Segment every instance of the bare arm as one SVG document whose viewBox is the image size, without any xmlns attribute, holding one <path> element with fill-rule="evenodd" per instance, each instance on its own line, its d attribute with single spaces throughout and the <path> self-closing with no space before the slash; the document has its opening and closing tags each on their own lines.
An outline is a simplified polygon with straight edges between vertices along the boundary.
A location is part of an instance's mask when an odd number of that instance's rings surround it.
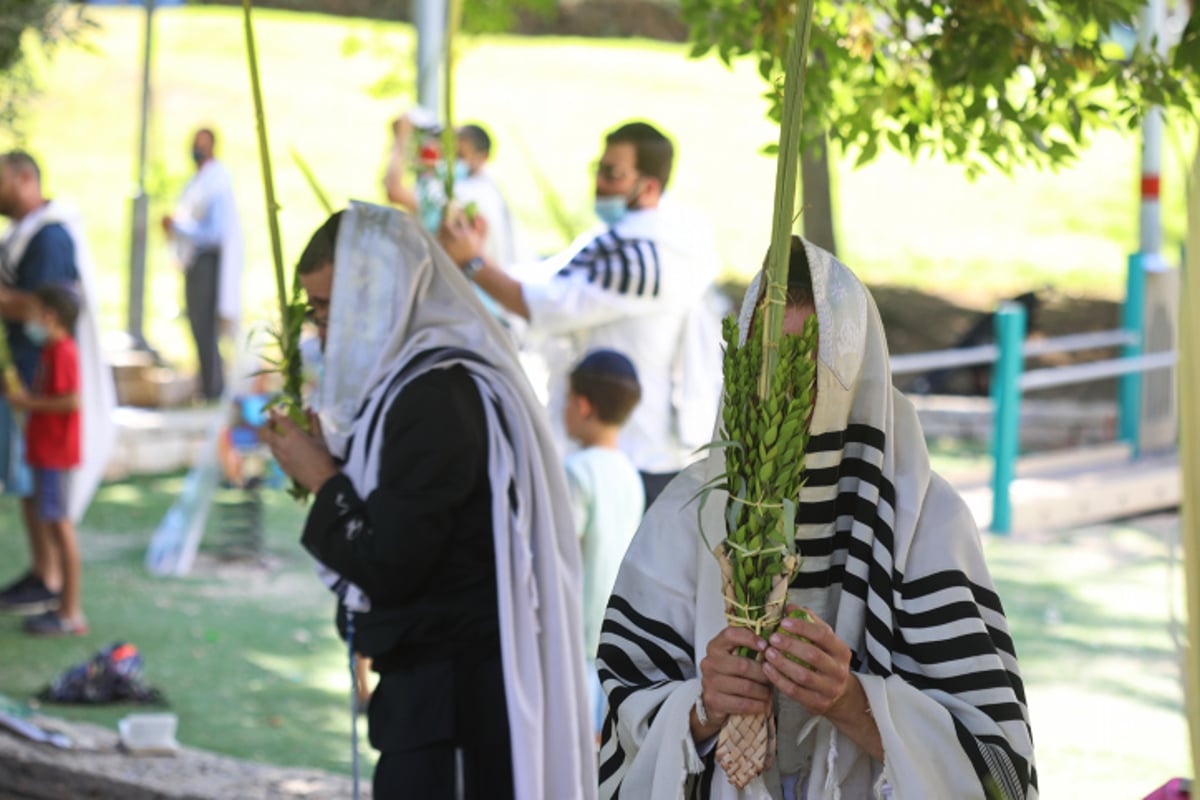
<svg viewBox="0 0 1200 800">
<path fill-rule="evenodd" d="M 45 396 L 28 396 L 24 404 L 24 408 L 32 412 L 66 414 L 79 410 L 79 393 L 70 393 L 61 395 Z"/>
<path fill-rule="evenodd" d="M 483 255 L 483 243 L 486 237 L 486 221 L 478 216 L 473 224 L 462 211 L 452 214 L 447 214 L 438 235 L 439 240 L 452 260 L 461 267 L 476 258 L 482 259 L 482 266 L 474 275 L 472 279 L 480 288 L 507 310 L 527 320 L 530 318 L 530 311 L 523 295 L 522 284 L 507 273 L 499 266 Z"/>
<path fill-rule="evenodd" d="M 408 168 L 407 155 L 410 144 L 412 128 L 411 124 L 404 116 L 393 122 L 394 138 L 384 180 L 384 187 L 389 201 L 402 206 L 414 214 L 418 209 L 418 201 L 414 189 L 403 182 Z"/>
<path fill-rule="evenodd" d="M 7 321 L 20 322 L 29 319 L 33 299 L 30 293 L 14 289 L 0 288 L 0 317 Z"/>
<path fill-rule="evenodd" d="M 502 270 L 484 256 L 482 268 L 474 275 L 473 280 L 480 288 L 510 312 L 515 314 L 526 320 L 530 320 L 530 311 L 525 301 L 521 283 Z"/>
</svg>

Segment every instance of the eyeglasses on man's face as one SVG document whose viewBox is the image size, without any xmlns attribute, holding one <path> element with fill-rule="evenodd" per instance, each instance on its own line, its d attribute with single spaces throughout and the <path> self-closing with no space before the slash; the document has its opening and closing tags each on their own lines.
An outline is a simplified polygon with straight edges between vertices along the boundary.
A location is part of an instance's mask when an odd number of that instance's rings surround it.
<svg viewBox="0 0 1200 800">
<path fill-rule="evenodd" d="M 305 319 L 320 328 L 327 328 L 331 301 L 327 299 L 315 298 L 310 298 L 309 303 L 305 309 Z"/>
<path fill-rule="evenodd" d="M 624 169 L 614 164 L 605 162 L 601 160 L 594 163 L 594 171 L 597 178 L 607 182 L 611 182 L 620 181 L 631 175 L 636 175 L 636 171 Z"/>
</svg>

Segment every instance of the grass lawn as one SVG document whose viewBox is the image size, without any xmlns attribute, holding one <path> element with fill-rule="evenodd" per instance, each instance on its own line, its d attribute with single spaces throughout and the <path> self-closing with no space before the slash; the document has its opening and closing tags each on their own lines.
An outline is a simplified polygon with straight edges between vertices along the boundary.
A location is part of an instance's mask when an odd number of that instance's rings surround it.
<svg viewBox="0 0 1200 800">
<path fill-rule="evenodd" d="M 727 271 L 744 275 L 760 262 L 769 231 L 774 162 L 757 152 L 776 135 L 764 116 L 761 82 L 748 62 L 730 72 L 714 59 L 690 61 L 681 46 L 641 41 L 607 41 L 496 36 L 471 40 L 462 52 L 457 83 L 457 117 L 485 121 L 496 135 L 495 171 L 536 248 L 547 251 L 563 244 L 535 182 L 531 163 L 550 180 L 579 227 L 590 222 L 590 163 L 600 154 L 602 133 L 627 118 L 655 120 L 675 136 L 680 148 L 672 192 L 712 218 Z M 984 307 L 1000 296 L 1043 285 L 1111 297 L 1120 296 L 1126 255 L 1136 248 L 1137 137 L 1102 134 L 1077 165 L 1056 174 L 1023 171 L 1011 178 L 994 174 L 969 184 L 959 169 L 934 160 L 913 164 L 891 154 L 856 172 L 844 158 L 837 174 L 841 251 L 869 283 L 894 283 L 960 296 Z M 260 10 L 256 25 L 287 262 L 292 262 L 323 214 L 288 153 L 294 146 L 308 162 L 335 203 L 351 197 L 379 200 L 390 118 L 412 102 L 411 30 L 408 26 Z M 82 47 L 61 50 L 45 70 L 45 91 L 30 109 L 26 144 L 45 164 L 49 192 L 74 201 L 84 212 L 104 284 L 103 321 L 111 330 L 125 327 L 128 199 L 133 188 L 140 102 L 141 9 L 92 8 L 99 26 Z M 237 8 L 165 8 L 156 15 L 155 118 L 151 127 L 149 184 L 155 221 L 170 206 L 189 173 L 190 132 L 201 123 L 217 127 L 220 155 L 231 167 L 247 236 L 246 315 L 253 320 L 269 316 L 273 290 L 240 15 Z M 147 303 L 148 337 L 167 357 L 191 360 L 185 325 L 178 317 L 181 285 L 155 224 L 151 237 Z M 1167 252 L 1174 261 L 1184 226 L 1181 155 L 1190 155 L 1195 136 L 1185 131 L 1166 141 L 1163 173 Z M 367 91 L 390 71 L 401 93 L 382 98 Z"/>
<path fill-rule="evenodd" d="M 318 582 L 297 542 L 303 511 L 281 492 L 266 492 L 269 570 L 238 565 L 216 569 L 212 558 L 201 558 L 193 574 L 183 579 L 153 579 L 141 567 L 146 543 L 181 482 L 180 475 L 112 483 L 104 487 L 84 522 L 85 604 L 93 632 L 80 640 L 35 640 L 21 635 L 16 618 L 0 617 L 0 694 L 17 700 L 30 697 L 57 673 L 115 639 L 133 641 L 144 654 L 147 680 L 165 691 L 180 719 L 179 740 L 188 745 L 267 762 L 349 771 L 345 654 L 332 632 L 330 595 Z M 1042 796 L 1118 800 L 1141 797 L 1170 777 L 1190 773 L 1182 689 L 1168 624 L 1171 600 L 1181 609 L 1182 567 L 1171 560 L 1169 543 L 1178 531 L 1178 518 L 1168 515 L 1031 538 L 985 537 L 985 549 L 1009 616 L 1023 668 L 1037 747 Z M 1 580 L 26 560 L 15 504 L 7 497 L 0 504 L 0 562 L 8 566 Z M 48 707 L 57 715 L 113 726 L 130 708 Z"/>
<path fill-rule="evenodd" d="M 332 595 L 319 583 L 298 541 L 304 510 L 281 491 L 266 491 L 267 569 L 235 564 L 222 567 L 203 547 L 195 571 L 185 579 L 158 579 L 145 572 L 143 560 L 150 535 L 181 486 L 182 476 L 175 475 L 108 484 L 102 489 L 83 523 L 84 601 L 92 633 L 77 639 L 42 640 L 22 635 L 18 617 L 0 616 L 0 693 L 16 700 L 31 697 L 61 671 L 117 639 L 133 642 L 143 654 L 146 680 L 164 691 L 180 720 L 179 739 L 184 744 L 255 760 L 349 771 L 348 664 L 332 626 Z M 3 581 L 28 559 L 14 500 L 6 497 L 0 507 L 0 563 L 6 564 Z M 47 706 L 45 712 L 113 727 L 131 707 Z M 219 509 L 210 517 L 209 534 L 219 533 Z M 237 499 L 232 491 L 224 499 Z"/>
<path fill-rule="evenodd" d="M 1026 539 L 985 538 L 985 551 L 1012 626 L 1030 706 L 1043 798 L 1141 798 L 1173 776 L 1191 775 L 1180 663 L 1170 631 L 1171 608 L 1183 625 L 1183 564 L 1172 557 L 1170 542 L 1178 538 L 1179 520 L 1172 514 Z"/>
</svg>

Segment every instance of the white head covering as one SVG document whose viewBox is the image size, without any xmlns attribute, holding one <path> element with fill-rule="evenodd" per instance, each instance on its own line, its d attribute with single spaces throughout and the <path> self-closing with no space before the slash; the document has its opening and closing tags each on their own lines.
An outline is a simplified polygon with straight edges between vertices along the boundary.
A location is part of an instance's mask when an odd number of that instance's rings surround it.
<svg viewBox="0 0 1200 800">
<path fill-rule="evenodd" d="M 1005 617 L 986 567 L 973 517 L 953 489 L 931 471 L 921 428 L 911 404 L 892 387 L 885 335 L 874 301 L 858 279 L 830 254 L 805 242 L 820 333 L 816 401 L 806 462 L 807 485 L 799 493 L 797 543 L 803 559 L 788 600 L 814 609 L 854 651 L 856 671 L 881 734 L 886 760 L 881 766 L 826 719 L 808 717 L 798 705 L 780 698 L 778 769 L 807 778 L 807 798 L 877 798 L 885 781 L 896 798 L 983 798 L 985 785 L 998 796 L 1033 800 L 1038 792 L 1024 691 Z M 780 772 L 770 770 L 740 792 L 729 784 L 719 765 L 701 758 L 691 739 L 687 716 L 700 691 L 698 664 L 709 641 L 725 626 L 719 571 L 697 528 L 715 542 L 724 537 L 724 493 L 714 492 L 698 517 L 693 499 L 708 477 L 724 472 L 723 453 L 716 450 L 669 485 L 647 515 L 626 556 L 607 611 L 598 657 L 600 676 L 615 713 L 606 723 L 601 750 L 601 796 L 682 798 L 688 782 L 701 782 L 715 800 L 780 797 Z M 761 289 L 758 278 L 747 293 L 740 318 L 743 341 Z"/>
<path fill-rule="evenodd" d="M 337 241 L 321 401 L 322 422 L 333 453 L 346 459 L 343 470 L 364 498 L 377 482 L 381 436 L 372 436 L 372 426 L 406 383 L 429 369 L 460 365 L 470 372 L 483 397 L 489 432 L 488 449 L 503 668 L 512 746 L 514 785 L 517 798 L 595 798 L 595 756 L 588 709 L 582 630 L 580 549 L 574 533 L 563 471 L 542 412 L 504 332 L 478 300 L 472 286 L 429 235 L 409 217 L 393 209 L 355 202 L 342 213 Z"/>
</svg>

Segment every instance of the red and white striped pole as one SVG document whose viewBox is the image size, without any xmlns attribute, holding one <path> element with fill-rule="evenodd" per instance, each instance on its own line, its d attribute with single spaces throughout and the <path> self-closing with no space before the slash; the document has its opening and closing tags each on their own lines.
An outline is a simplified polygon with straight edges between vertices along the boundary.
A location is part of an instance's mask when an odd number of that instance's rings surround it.
<svg viewBox="0 0 1200 800">
<path fill-rule="evenodd" d="M 1164 118 L 1162 109 L 1156 106 L 1147 111 L 1142 124 L 1140 198 L 1139 217 L 1139 254 L 1142 258 L 1142 267 L 1150 272 L 1164 269 L 1161 253 L 1162 245 L 1162 229 L 1160 195 Z M 1166 35 L 1165 26 L 1166 10 L 1164 0 L 1149 0 L 1143 9 L 1138 34 L 1138 44 L 1141 49 L 1155 48 L 1165 53 Z"/>
<path fill-rule="evenodd" d="M 1144 352 L 1144 336 L 1147 326 L 1145 303 L 1147 275 L 1165 272 L 1166 264 L 1161 255 L 1162 235 L 1160 192 L 1161 157 L 1164 119 L 1161 107 L 1153 107 L 1147 111 L 1142 121 L 1140 201 L 1139 206 L 1139 250 L 1129 257 L 1125 301 L 1122 310 L 1122 327 L 1134 338 L 1121 349 L 1125 358 L 1136 358 Z M 1139 453 L 1141 422 L 1142 376 L 1139 372 L 1130 372 L 1119 379 L 1118 402 L 1118 439 L 1129 444 L 1135 459 Z M 1148 0 L 1142 11 L 1138 32 L 1138 49 L 1144 51 L 1164 47 L 1165 0 Z"/>
</svg>

